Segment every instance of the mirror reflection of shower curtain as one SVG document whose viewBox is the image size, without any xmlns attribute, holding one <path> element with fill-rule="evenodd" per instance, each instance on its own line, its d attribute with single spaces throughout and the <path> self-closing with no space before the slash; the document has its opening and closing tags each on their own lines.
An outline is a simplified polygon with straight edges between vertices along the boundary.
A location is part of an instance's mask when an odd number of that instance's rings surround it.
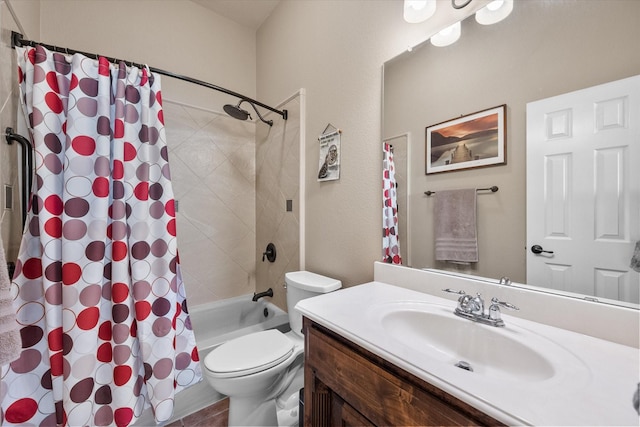
<svg viewBox="0 0 640 427">
<path fill-rule="evenodd" d="M 385 141 L 383 144 L 383 178 L 382 182 L 383 198 L 383 245 L 383 261 L 392 264 L 402 264 L 402 260 L 400 250 L 397 208 L 397 190 L 395 176 L 395 168 L 393 156 L 393 146 Z"/>
<path fill-rule="evenodd" d="M 14 302 L 22 338 L 21 358 L 1 368 L 3 425 L 129 425 L 150 405 L 159 424 L 169 420 L 173 412 L 174 394 L 201 380 L 199 359 L 188 314 L 177 249 L 174 198 L 171 185 L 159 78 L 143 69 L 111 64 L 104 58 L 93 60 L 79 54 L 67 57 L 39 46 L 35 48 L 16 48 L 22 101 L 31 127 L 35 149 L 34 201 L 29 211 L 13 282 L 16 295 Z"/>
</svg>

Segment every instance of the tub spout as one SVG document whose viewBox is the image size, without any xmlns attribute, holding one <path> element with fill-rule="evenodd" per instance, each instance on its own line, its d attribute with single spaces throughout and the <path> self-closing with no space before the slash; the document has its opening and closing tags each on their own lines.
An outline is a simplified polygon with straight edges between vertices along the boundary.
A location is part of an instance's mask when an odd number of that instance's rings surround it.
<svg viewBox="0 0 640 427">
<path fill-rule="evenodd" d="M 260 298 L 268 296 L 269 297 L 273 297 L 273 292 L 272 288 L 269 288 L 267 291 L 259 293 L 254 293 L 252 300 L 252 301 L 256 302 Z"/>
</svg>

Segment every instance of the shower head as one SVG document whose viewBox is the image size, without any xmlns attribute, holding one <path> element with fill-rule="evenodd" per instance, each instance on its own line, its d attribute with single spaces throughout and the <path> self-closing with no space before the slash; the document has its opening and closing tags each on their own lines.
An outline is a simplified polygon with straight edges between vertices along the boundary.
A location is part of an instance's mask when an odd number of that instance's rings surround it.
<svg viewBox="0 0 640 427">
<path fill-rule="evenodd" d="M 246 120 L 251 117 L 249 113 L 245 110 L 239 107 L 244 102 L 248 102 L 252 106 L 254 110 L 257 114 L 261 121 L 271 126 L 273 125 L 273 120 L 265 120 L 257 109 L 253 103 L 243 99 L 235 106 L 228 104 L 224 105 L 223 109 L 230 116 L 239 120 Z"/>
<path fill-rule="evenodd" d="M 249 113 L 245 110 L 241 108 L 240 109 L 240 104 L 244 101 L 240 101 L 236 106 L 229 104 L 224 105 L 223 109 L 230 116 L 239 120 L 246 120 L 251 117 Z"/>
</svg>

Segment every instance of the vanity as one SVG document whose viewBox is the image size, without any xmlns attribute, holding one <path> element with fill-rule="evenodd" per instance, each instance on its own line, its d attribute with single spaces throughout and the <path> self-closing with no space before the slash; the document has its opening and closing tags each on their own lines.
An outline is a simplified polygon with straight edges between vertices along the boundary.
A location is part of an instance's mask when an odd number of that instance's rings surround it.
<svg viewBox="0 0 640 427">
<path fill-rule="evenodd" d="M 306 338 L 306 349 L 308 356 L 305 361 L 305 402 L 310 402 L 305 413 L 305 425 L 317 426 L 418 425 L 504 425 L 460 400 L 385 360 L 313 321 L 305 319 L 303 327 Z"/>
<path fill-rule="evenodd" d="M 376 263 L 374 281 L 300 302 L 295 308 L 304 314 L 305 349 L 305 425 L 637 425 L 640 419 L 633 405 L 633 397 L 640 381 L 640 353 L 636 342 L 637 326 L 631 326 L 627 336 L 603 337 L 598 329 L 589 331 L 589 323 L 626 321 L 626 325 L 638 325 L 638 310 L 615 307 L 594 308 L 593 302 L 581 301 L 575 308 L 564 309 L 564 317 L 575 317 L 580 309 L 598 318 L 574 324 L 555 325 L 552 317 L 537 309 L 540 298 L 547 299 L 542 305 L 553 311 L 556 296 L 527 294 L 529 291 L 493 285 L 485 289 L 479 280 L 445 277 L 430 272 Z M 460 287 L 470 295 L 480 291 L 488 301 L 494 296 L 519 306 L 520 312 L 503 311 L 504 327 L 490 326 L 454 315 L 459 295 L 441 292 L 452 285 Z"/>
</svg>

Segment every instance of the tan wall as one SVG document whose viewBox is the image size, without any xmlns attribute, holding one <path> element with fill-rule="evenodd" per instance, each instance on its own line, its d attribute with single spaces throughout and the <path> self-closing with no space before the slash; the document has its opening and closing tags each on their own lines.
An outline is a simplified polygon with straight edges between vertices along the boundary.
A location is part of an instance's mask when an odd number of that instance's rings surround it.
<svg viewBox="0 0 640 427">
<path fill-rule="evenodd" d="M 431 34 L 449 20 L 438 15 L 427 24 L 406 24 L 402 17 L 402 2 L 395 0 L 359 1 L 338 1 L 320 0 L 308 1 L 284 0 L 258 31 L 258 93 L 261 99 L 273 101 L 300 88 L 307 89 L 306 151 L 303 157 L 306 164 L 306 269 L 342 280 L 345 287 L 373 280 L 373 262 L 382 258 L 381 243 L 382 206 L 381 187 L 381 88 L 383 63 Z M 316 140 L 329 122 L 342 130 L 340 179 L 336 181 L 317 182 L 319 152 Z M 461 13 L 469 14 L 483 2 L 474 3 Z"/>
<path fill-rule="evenodd" d="M 307 198 L 306 269 L 339 278 L 348 286 L 372 279 L 371 262 L 381 258 L 380 140 L 382 64 L 432 34 L 429 28 L 403 23 L 402 18 L 402 2 L 398 1 L 290 1 L 284 0 L 258 32 L 258 94 L 263 99 L 277 99 L 280 93 L 306 87 L 308 97 L 306 167 Z M 537 84 L 541 86 L 537 95 L 556 92 L 562 88 L 549 84 L 548 66 L 531 62 L 528 57 L 537 50 L 553 47 L 555 42 L 573 38 L 561 28 L 553 37 L 540 38 L 538 45 L 524 49 L 519 48 L 521 33 L 503 39 L 516 48 L 517 55 L 504 63 L 496 76 L 505 78 L 509 84 L 476 86 L 471 95 L 464 94 L 458 82 L 442 85 L 434 109 L 443 108 L 436 117 L 418 108 L 404 107 L 404 101 L 397 101 L 398 111 L 420 117 L 420 128 L 412 128 L 414 144 L 424 146 L 424 126 L 511 100 L 498 101 L 499 95 L 518 88 L 539 68 Z M 482 211 L 486 218 L 497 212 L 510 212 L 499 225 L 500 230 L 487 229 L 487 234 L 482 237 L 492 245 L 485 253 L 505 244 L 511 254 L 521 254 L 495 263 L 515 279 L 522 277 L 524 265 L 524 166 L 523 135 L 510 129 L 509 165 L 494 170 L 486 181 L 491 185 L 501 185 L 499 194 L 483 196 L 483 201 L 493 197 L 494 208 Z M 342 129 L 342 168 L 340 182 L 318 183 L 314 173 L 318 164 L 317 137 L 328 122 Z M 598 7 L 608 7 L 611 1 L 581 0 L 516 2 L 514 17 L 522 4 L 534 4 L 541 8 L 542 28 L 546 31 L 556 21 L 550 8 L 558 3 L 583 12 Z M 619 25 L 622 30 L 638 31 L 637 15 L 629 14 L 621 25 L 613 21 L 602 22 L 595 11 L 593 24 L 584 28 L 595 38 L 603 34 L 603 25 Z M 480 175 L 461 172 L 457 174 L 443 174 L 434 188 L 469 186 Z M 482 57 L 473 56 L 464 66 L 463 77 L 479 73 L 484 76 L 494 58 L 489 54 Z M 599 61 L 592 48 L 609 53 L 619 47 L 584 42 L 577 38 L 571 42 L 593 62 Z M 463 30 L 461 41 L 441 51 L 444 56 L 468 46 L 475 39 Z M 450 96 L 466 96 L 467 105 L 448 111 Z M 524 121 L 523 112 L 510 110 L 511 126 L 521 126 Z M 433 61 L 428 64 L 441 75 L 454 71 Z M 500 24 L 483 29 L 501 38 Z M 385 136 L 397 135 L 406 129 L 388 129 Z M 414 94 L 433 99 L 434 95 L 413 89 Z M 573 64 L 558 57 L 560 68 Z M 413 242 L 429 238 L 413 234 Z M 628 37 L 624 43 L 633 43 L 638 37 Z M 469 7 L 480 7 L 481 3 L 473 2 Z M 418 164 L 413 171 L 420 171 L 424 167 Z M 423 162 L 423 154 L 414 157 Z"/>
<path fill-rule="evenodd" d="M 88 0 L 50 0 L 42 2 L 41 41 L 51 44 L 147 64 L 151 66 L 198 79 L 232 90 L 253 98 L 256 92 L 256 53 L 255 32 L 190 1 L 176 0 Z M 169 78 L 162 77 L 164 98 L 219 111 L 224 103 L 236 100 L 207 88 Z"/>
<path fill-rule="evenodd" d="M 40 36 L 40 16 L 41 0 L 5 0 L 1 2 L 6 4 L 2 8 L 10 6 L 19 21 L 19 25 L 7 12 L 7 18 L 12 22 L 7 29 L 20 32 L 24 35 L 37 40 Z"/>
</svg>

